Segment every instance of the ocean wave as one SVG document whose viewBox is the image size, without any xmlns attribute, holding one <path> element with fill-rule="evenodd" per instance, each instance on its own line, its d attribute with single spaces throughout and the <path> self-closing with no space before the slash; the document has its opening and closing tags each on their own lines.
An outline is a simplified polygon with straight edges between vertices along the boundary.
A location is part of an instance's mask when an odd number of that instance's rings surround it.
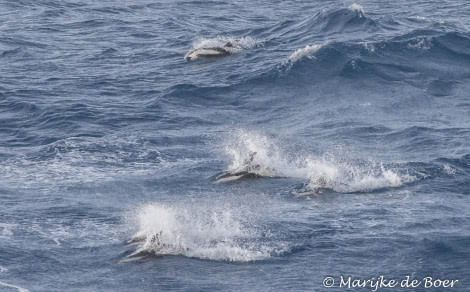
<svg viewBox="0 0 470 292">
<path fill-rule="evenodd" d="M 443 169 L 446 174 L 451 175 L 455 175 L 459 173 L 467 176 L 470 175 L 470 154 L 465 154 L 459 157 L 449 158 L 443 157 L 438 159 L 437 162 L 441 163 Z"/>
<path fill-rule="evenodd" d="M 469 36 L 455 32 L 441 33 L 437 31 L 416 31 L 405 35 L 382 41 L 338 42 L 325 42 L 321 44 L 307 45 L 296 50 L 288 57 L 280 63 L 277 70 L 281 73 L 279 77 L 290 76 L 300 77 L 299 82 L 305 78 L 319 80 L 329 79 L 338 76 L 349 78 L 365 78 L 378 79 L 382 81 L 403 81 L 414 86 L 426 89 L 433 95 L 448 95 L 452 92 L 452 88 L 455 81 L 467 79 L 470 75 L 470 51 L 468 47 Z"/>
<path fill-rule="evenodd" d="M 18 189 L 25 188 L 48 189 L 66 184 L 83 183 L 109 182 L 125 174 L 130 175 L 140 175 L 153 173 L 173 163 L 177 162 L 160 153 L 159 148 L 150 141 L 136 137 L 126 137 L 108 136 L 104 138 L 84 137 L 73 137 L 56 141 L 47 145 L 35 147 L 22 154 L 5 152 L 2 148 L 2 152 L 9 154 L 2 162 L 4 167 L 0 170 L 0 174 L 9 185 Z"/>
<path fill-rule="evenodd" d="M 423 153 L 422 156 L 427 157 L 426 153 L 433 153 L 433 156 L 437 154 L 436 149 L 441 149 L 439 155 L 445 158 L 449 154 L 448 149 L 457 149 L 454 154 L 461 155 L 463 154 L 461 152 L 466 150 L 460 148 L 464 140 L 461 140 L 470 135 L 470 131 L 465 128 L 437 128 L 430 126 L 412 126 L 395 130 L 390 132 L 385 136 L 388 141 L 397 141 L 396 146 L 401 152 L 406 153 L 411 152 L 417 148 Z M 431 159 L 432 155 L 428 158 Z"/>
<path fill-rule="evenodd" d="M 298 44 L 301 40 L 316 38 L 316 39 L 337 36 L 354 32 L 367 33 L 377 32 L 381 29 L 378 23 L 367 15 L 361 5 L 357 4 L 352 4 L 348 7 L 333 9 L 325 9 L 296 21 L 290 20 L 284 20 L 262 30 L 258 29 L 255 32 L 264 36 L 276 36 L 273 40 L 277 40 L 279 36 L 290 39 L 294 44 Z"/>
<path fill-rule="evenodd" d="M 431 95 L 442 96 L 451 94 L 455 82 L 469 77 L 470 57 L 467 44 L 469 39 L 468 33 L 433 27 L 421 27 L 402 31 L 397 36 L 397 28 L 386 28 L 384 19 L 371 19 L 361 5 L 352 5 L 348 7 L 332 10 L 325 10 L 297 21 L 283 21 L 262 29 L 244 31 L 245 36 L 241 37 L 226 35 L 220 35 L 213 38 L 200 38 L 195 40 L 190 50 L 205 47 L 222 46 L 229 42 L 239 41 L 240 47 L 234 49 L 237 53 L 248 49 L 250 52 L 231 60 L 187 66 L 183 75 L 188 77 L 183 84 L 170 84 L 167 89 L 173 92 L 179 85 L 184 84 L 199 87 L 203 95 L 206 87 L 231 89 L 246 85 L 277 83 L 279 79 L 288 78 L 287 82 L 295 82 L 301 84 L 310 81 L 319 82 L 337 77 L 352 79 L 359 78 L 390 82 L 402 81 L 413 86 L 427 90 Z M 448 88 L 440 91 L 434 81 L 445 81 Z M 217 78 L 214 78 L 214 71 L 218 71 Z M 355 29 L 359 33 L 348 33 Z"/>
<path fill-rule="evenodd" d="M 361 5 L 355 3 L 346 8 L 340 9 L 332 11 L 329 11 L 323 14 L 321 14 L 317 21 L 320 28 L 319 32 L 320 32 L 326 35 L 337 33 L 348 33 L 360 31 L 365 32 L 372 32 L 377 31 L 380 29 L 376 22 L 372 19 L 366 16 L 364 9 Z"/>
<path fill-rule="evenodd" d="M 323 43 L 325 44 L 319 44 L 307 45 L 303 48 L 298 49 L 288 57 L 281 63 L 281 66 L 290 69 L 294 63 L 305 57 L 310 59 L 315 58 L 314 55 L 317 51 L 327 44 L 328 43 Z"/>
</svg>

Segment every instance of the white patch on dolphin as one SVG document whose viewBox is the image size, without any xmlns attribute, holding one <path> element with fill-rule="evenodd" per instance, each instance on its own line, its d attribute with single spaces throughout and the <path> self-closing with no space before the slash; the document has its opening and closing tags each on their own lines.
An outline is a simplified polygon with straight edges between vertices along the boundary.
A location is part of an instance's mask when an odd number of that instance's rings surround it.
<svg viewBox="0 0 470 292">
<path fill-rule="evenodd" d="M 189 61 L 195 60 L 202 57 L 204 58 L 208 58 L 223 57 L 228 56 L 232 54 L 232 50 L 230 49 L 234 48 L 234 46 L 231 42 L 227 42 L 224 46 L 220 47 L 203 47 L 192 50 L 186 54 L 185 58 L 188 62 Z"/>
<path fill-rule="evenodd" d="M 258 152 L 252 152 L 249 156 L 239 168 L 230 170 L 223 173 L 215 177 L 214 182 L 217 183 L 222 183 L 236 181 L 244 179 L 258 178 L 263 176 L 270 177 L 275 177 L 277 172 L 273 169 L 268 168 L 264 168 L 260 165 L 253 162 L 255 156 Z"/>
<path fill-rule="evenodd" d="M 236 53 L 256 47 L 263 46 L 262 42 L 252 37 L 248 36 L 242 37 L 222 36 L 218 36 L 214 38 L 199 38 L 194 41 L 191 48 L 187 53 L 184 58 L 188 61 L 192 61 L 201 58 L 217 58 L 229 56 Z"/>
</svg>

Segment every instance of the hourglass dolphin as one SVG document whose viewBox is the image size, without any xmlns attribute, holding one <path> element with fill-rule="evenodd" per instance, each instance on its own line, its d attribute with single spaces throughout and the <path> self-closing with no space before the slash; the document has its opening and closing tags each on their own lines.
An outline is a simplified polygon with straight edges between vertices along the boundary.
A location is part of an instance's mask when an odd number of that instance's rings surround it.
<svg viewBox="0 0 470 292">
<path fill-rule="evenodd" d="M 201 57 L 206 58 L 210 58 L 223 57 L 231 55 L 232 53 L 230 49 L 234 47 L 234 46 L 231 42 L 227 42 L 224 46 L 220 47 L 204 47 L 195 49 L 186 54 L 185 58 L 187 61 L 191 61 L 197 59 Z"/>
</svg>

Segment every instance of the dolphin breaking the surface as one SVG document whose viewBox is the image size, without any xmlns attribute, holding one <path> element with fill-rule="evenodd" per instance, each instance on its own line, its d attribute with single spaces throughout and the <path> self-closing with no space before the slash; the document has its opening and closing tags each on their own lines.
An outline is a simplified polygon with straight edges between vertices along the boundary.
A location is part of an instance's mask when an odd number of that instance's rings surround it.
<svg viewBox="0 0 470 292">
<path fill-rule="evenodd" d="M 223 57 L 228 56 L 232 54 L 232 52 L 229 48 L 234 48 L 234 46 L 231 42 L 227 42 L 224 46 L 220 47 L 207 47 L 197 48 L 193 50 L 186 54 L 185 59 L 188 61 L 192 61 L 197 59 L 201 57 L 206 58 L 210 58 Z"/>
<path fill-rule="evenodd" d="M 275 170 L 271 168 L 263 167 L 259 164 L 254 163 L 254 159 L 257 152 L 252 152 L 249 156 L 244 162 L 243 165 L 238 168 L 233 170 L 229 170 L 215 177 L 214 181 L 215 183 L 228 182 L 238 181 L 243 179 L 247 179 L 263 177 L 274 177 L 277 175 Z"/>
</svg>

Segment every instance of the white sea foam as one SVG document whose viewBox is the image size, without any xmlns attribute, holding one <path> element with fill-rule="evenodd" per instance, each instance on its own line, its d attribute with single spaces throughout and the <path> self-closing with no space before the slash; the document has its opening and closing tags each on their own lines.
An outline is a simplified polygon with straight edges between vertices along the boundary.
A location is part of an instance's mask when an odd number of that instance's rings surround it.
<svg viewBox="0 0 470 292">
<path fill-rule="evenodd" d="M 365 50 L 366 50 L 371 53 L 375 52 L 375 46 L 372 44 L 367 42 L 363 42 L 362 44 Z"/>
<path fill-rule="evenodd" d="M 238 172 L 247 168 L 247 161 L 249 161 L 249 165 L 256 165 L 260 167 L 251 168 L 253 173 L 262 176 L 275 176 L 279 174 L 275 171 L 279 168 L 279 163 L 282 163 L 282 159 L 279 155 L 280 152 L 276 145 L 269 140 L 268 137 L 252 132 L 248 132 L 240 129 L 234 132 L 226 143 L 225 149 L 225 153 L 230 157 L 231 163 L 227 170 L 230 172 Z"/>
<path fill-rule="evenodd" d="M 373 162 L 355 162 L 351 159 L 342 157 L 338 158 L 330 155 L 315 156 L 310 154 L 298 155 L 292 155 L 277 144 L 275 140 L 256 132 L 252 132 L 242 129 L 238 129 L 232 133 L 225 143 L 225 152 L 230 162 L 227 172 L 233 172 L 243 167 L 250 156 L 256 153 L 250 163 L 257 166 L 251 168 L 256 170 L 255 173 L 262 176 L 276 176 L 298 178 L 307 180 L 305 191 L 315 191 L 321 189 L 330 189 L 340 192 L 363 192 L 392 187 L 400 187 L 404 182 L 414 181 L 414 177 L 400 172 L 381 163 Z"/>
<path fill-rule="evenodd" d="M 364 14 L 364 10 L 362 6 L 356 3 L 351 4 L 348 8 L 350 10 L 357 13 L 362 17 L 363 17 L 365 13 Z"/>
<path fill-rule="evenodd" d="M 420 37 L 422 38 L 418 38 L 409 42 L 407 46 L 410 49 L 425 51 L 431 49 L 432 45 L 432 37 Z"/>
<path fill-rule="evenodd" d="M 306 45 L 305 47 L 301 48 L 298 49 L 294 52 L 282 62 L 282 65 L 286 67 L 289 69 L 298 61 L 303 58 L 315 59 L 313 58 L 315 58 L 314 54 L 320 49 L 328 43 L 329 42 L 324 42 L 326 43 L 320 44 Z"/>
<path fill-rule="evenodd" d="M 226 208 L 219 206 L 215 203 L 209 207 L 191 205 L 190 209 L 184 206 L 175 206 L 157 203 L 149 203 L 138 208 L 130 221 L 137 230 L 130 242 L 138 244 L 137 250 L 122 261 L 137 260 L 142 253 L 153 253 L 159 255 L 181 255 L 203 259 L 246 262 L 258 260 L 270 257 L 276 248 L 258 242 L 260 235 L 258 230 L 249 226 L 244 215 L 238 214 L 231 208 Z"/>
<path fill-rule="evenodd" d="M 409 17 L 409 19 L 422 20 L 427 20 L 427 18 L 422 16 L 416 15 L 414 16 Z"/>
<path fill-rule="evenodd" d="M 14 234 L 13 233 L 12 229 L 17 226 L 15 225 L 17 224 L 0 223 L 0 229 L 1 231 L 0 236 L 3 237 L 9 238 L 10 237 Z"/>
<path fill-rule="evenodd" d="M 29 292 L 29 290 L 25 288 L 24 288 L 14 285 L 3 282 L 0 281 L 0 285 L 7 287 L 14 288 L 12 289 L 16 289 L 20 292 Z"/>
<path fill-rule="evenodd" d="M 168 163 L 154 145 L 136 137 L 125 137 L 107 136 L 99 138 L 90 137 L 86 138 L 73 137 L 57 141 L 48 145 L 34 148 L 26 155 L 22 154 L 6 159 L 0 169 L 0 175 L 5 182 L 17 188 L 27 187 L 40 189 L 44 187 L 53 187 L 58 184 L 75 183 L 87 183 L 111 181 L 123 175 L 140 175 L 154 173 L 159 169 L 165 168 Z"/>
<path fill-rule="evenodd" d="M 449 175 L 454 175 L 456 173 L 456 169 L 451 167 L 450 165 L 446 164 L 445 163 L 443 167 L 445 172 L 445 173 Z"/>
</svg>

